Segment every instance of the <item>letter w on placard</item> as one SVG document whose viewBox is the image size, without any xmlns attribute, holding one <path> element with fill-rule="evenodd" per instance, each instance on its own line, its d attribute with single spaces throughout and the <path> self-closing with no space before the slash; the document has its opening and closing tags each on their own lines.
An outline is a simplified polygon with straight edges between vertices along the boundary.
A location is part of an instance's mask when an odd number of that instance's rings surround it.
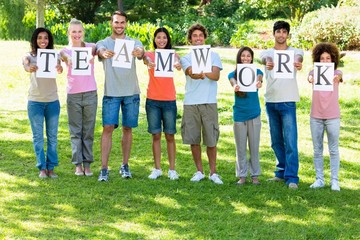
<svg viewBox="0 0 360 240">
<path fill-rule="evenodd" d="M 37 52 L 37 63 L 38 69 L 36 72 L 36 77 L 39 78 L 56 78 L 57 72 L 56 65 L 57 67 L 58 55 L 57 50 L 49 49 L 38 49 Z"/>
<path fill-rule="evenodd" d="M 120 39 L 116 39 L 115 44 L 114 50 L 115 54 L 112 59 L 112 66 L 115 67 L 125 68 L 130 69 L 132 66 L 133 59 L 132 52 L 134 49 L 135 41 L 129 40 Z"/>
<path fill-rule="evenodd" d="M 211 49 L 210 45 L 201 45 L 197 46 L 192 46 L 191 60 L 192 66 L 192 73 L 198 74 L 199 73 L 204 72 L 202 73 L 207 73 L 212 72 L 212 68 Z"/>
<path fill-rule="evenodd" d="M 174 68 L 175 54 L 175 50 L 165 49 L 156 49 L 155 52 L 155 63 L 154 76 L 157 77 L 173 77 L 174 75 Z"/>
<path fill-rule="evenodd" d="M 314 81 L 313 90 L 316 91 L 333 91 L 333 87 L 334 69 L 334 63 L 327 63 L 315 62 L 314 65 Z"/>
<path fill-rule="evenodd" d="M 294 70 L 295 72 L 294 63 L 294 51 L 290 50 L 275 50 L 274 53 L 274 78 L 290 79 L 294 78 Z"/>
<path fill-rule="evenodd" d="M 88 47 L 73 47 L 72 49 L 71 47 L 72 53 L 71 57 L 72 63 L 72 67 L 71 71 L 72 75 L 87 75 L 87 76 L 91 75 L 91 66 L 90 61 L 93 56 L 92 55 L 92 48 Z"/>
<path fill-rule="evenodd" d="M 240 87 L 240 91 L 245 92 L 256 92 L 257 90 L 256 86 L 257 80 L 256 81 L 257 78 L 256 73 L 257 69 L 255 64 L 237 64 L 237 83 Z"/>
</svg>

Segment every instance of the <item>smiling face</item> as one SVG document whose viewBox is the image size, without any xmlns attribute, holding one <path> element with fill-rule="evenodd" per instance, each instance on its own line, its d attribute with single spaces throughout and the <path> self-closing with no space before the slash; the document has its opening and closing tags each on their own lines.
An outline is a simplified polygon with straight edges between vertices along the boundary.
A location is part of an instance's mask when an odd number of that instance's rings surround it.
<svg viewBox="0 0 360 240">
<path fill-rule="evenodd" d="M 164 49 L 166 46 L 168 42 L 168 40 L 167 36 L 164 32 L 160 32 L 156 34 L 155 40 L 156 48 L 160 49 Z"/>
<path fill-rule="evenodd" d="M 280 28 L 282 29 L 277 29 L 274 33 L 275 42 L 276 44 L 280 44 L 281 45 L 286 44 L 287 39 L 289 34 L 287 30 L 284 28 Z"/>
<path fill-rule="evenodd" d="M 205 41 L 205 36 L 203 32 L 199 30 L 194 30 L 191 35 L 191 44 L 194 45 L 204 45 Z"/>
<path fill-rule="evenodd" d="M 331 55 L 329 53 L 325 52 L 321 54 L 320 57 L 320 62 L 330 63 L 332 62 Z"/>
<path fill-rule="evenodd" d="M 118 37 L 124 36 L 125 35 L 125 31 L 127 23 L 126 21 L 126 17 L 119 15 L 114 15 L 111 23 L 112 31 L 113 36 Z"/>
<path fill-rule="evenodd" d="M 42 49 L 46 49 L 49 43 L 49 37 L 47 33 L 48 32 L 40 32 L 37 36 L 37 43 L 38 47 Z"/>
<path fill-rule="evenodd" d="M 244 50 L 241 54 L 241 63 L 246 64 L 251 64 L 252 60 L 252 56 L 250 52 L 246 50 Z"/>
<path fill-rule="evenodd" d="M 69 42 L 73 45 L 80 46 L 81 42 L 83 41 L 84 35 L 84 30 L 82 25 L 80 24 L 71 24 L 68 31 L 69 38 Z"/>
</svg>

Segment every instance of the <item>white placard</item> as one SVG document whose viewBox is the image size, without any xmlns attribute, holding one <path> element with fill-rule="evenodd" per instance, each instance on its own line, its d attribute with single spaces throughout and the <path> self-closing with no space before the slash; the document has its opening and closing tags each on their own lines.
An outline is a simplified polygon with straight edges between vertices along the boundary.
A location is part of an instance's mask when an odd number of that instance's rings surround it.
<svg viewBox="0 0 360 240">
<path fill-rule="evenodd" d="M 51 49 L 38 49 L 37 52 L 37 65 L 38 69 L 36 72 L 36 77 L 39 78 L 56 78 L 57 74 L 57 70 L 56 68 L 58 60 L 58 54 L 57 50 Z"/>
<path fill-rule="evenodd" d="M 295 72 L 294 63 L 294 51 L 292 50 L 275 50 L 274 53 L 274 78 L 291 79 L 295 78 L 294 77 L 294 70 Z"/>
<path fill-rule="evenodd" d="M 175 52 L 175 50 L 167 49 L 156 49 L 155 52 L 155 61 L 154 76 L 157 77 L 173 77 L 174 75 Z"/>
<path fill-rule="evenodd" d="M 333 91 L 333 87 L 334 69 L 334 63 L 325 63 L 315 62 L 314 65 L 314 77 L 313 90 L 316 91 Z"/>
<path fill-rule="evenodd" d="M 131 69 L 133 59 L 132 52 L 134 49 L 135 41 L 132 40 L 116 39 L 115 44 L 114 50 L 115 54 L 112 59 L 112 65 L 113 67 L 117 67 Z"/>
<path fill-rule="evenodd" d="M 191 53 L 192 73 L 194 74 L 198 74 L 202 72 L 204 73 L 208 73 L 212 72 L 211 49 L 210 45 L 199 45 L 197 46 L 192 46 L 191 49 Z"/>
<path fill-rule="evenodd" d="M 83 75 L 87 76 L 91 75 L 91 67 L 90 61 L 92 58 L 92 48 L 88 47 L 75 47 L 71 48 L 72 52 L 71 59 L 72 63 L 72 67 L 71 71 L 72 75 Z"/>
<path fill-rule="evenodd" d="M 237 83 L 240 87 L 240 91 L 245 92 L 256 92 L 257 90 L 256 83 L 257 85 L 257 69 L 255 64 L 237 64 L 237 80 L 236 78 Z"/>
</svg>

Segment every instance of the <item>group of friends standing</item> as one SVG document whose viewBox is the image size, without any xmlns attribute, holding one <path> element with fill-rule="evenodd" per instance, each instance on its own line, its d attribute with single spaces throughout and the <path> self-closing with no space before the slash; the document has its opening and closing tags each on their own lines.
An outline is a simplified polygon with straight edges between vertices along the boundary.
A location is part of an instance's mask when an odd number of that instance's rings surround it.
<svg viewBox="0 0 360 240">
<path fill-rule="evenodd" d="M 152 144 L 154 167 L 149 176 L 150 179 L 156 179 L 162 175 L 161 164 L 161 134 L 165 135 L 169 165 L 168 176 L 172 181 L 178 179 L 179 175 L 175 169 L 176 147 L 175 141 L 177 108 L 175 83 L 173 77 L 158 77 L 154 76 L 155 55 L 153 51 L 145 52 L 141 42 L 126 35 L 127 16 L 124 12 L 115 11 L 110 20 L 112 35 L 94 44 L 84 42 L 84 28 L 80 21 L 72 19 L 68 27 L 69 45 L 60 51 L 57 68 L 58 74 L 63 71 L 61 61 L 65 63 L 68 69 L 67 80 L 67 109 L 72 151 L 72 162 L 75 166 L 75 175 L 93 176 L 90 166 L 94 161 L 93 148 L 97 106 L 97 89 L 94 73 L 94 65 L 95 55 L 102 62 L 105 76 L 104 96 L 102 102 L 101 169 L 98 181 L 108 181 L 109 177 L 108 163 L 112 145 L 112 133 L 119 125 L 119 114 L 121 110 L 122 141 L 122 162 L 119 172 L 123 178 L 132 178 L 129 162 L 133 136 L 132 129 L 138 126 L 140 99 L 140 90 L 134 60 L 130 69 L 112 66 L 116 38 L 135 41 L 132 56 L 147 64 L 149 75 L 146 103 L 146 113 L 148 125 L 148 131 L 152 136 Z M 288 187 L 294 189 L 298 188 L 299 179 L 298 172 L 299 166 L 297 137 L 296 104 L 300 99 L 295 72 L 301 70 L 304 52 L 287 45 L 291 25 L 284 21 L 276 21 L 273 27 L 274 47 L 263 51 L 259 57 L 264 65 L 266 79 L 265 104 L 270 131 L 271 144 L 277 160 L 275 176 L 268 180 L 286 183 Z M 211 72 L 193 73 L 190 53 L 182 57 L 175 55 L 174 69 L 184 71 L 186 80 L 181 133 L 184 145 L 189 143 L 196 170 L 190 181 L 197 182 L 203 180 L 205 176 L 203 168 L 201 143 L 206 146 L 206 152 L 209 162 L 209 179 L 218 185 L 223 183 L 216 170 L 217 146 L 219 135 L 217 100 L 217 85 L 222 67 L 221 59 L 217 53 L 211 51 Z M 31 41 L 31 51 L 22 59 L 25 71 L 30 72 L 30 86 L 28 102 L 28 114 L 33 134 L 33 142 L 40 178 L 57 178 L 54 167 L 58 165 L 57 144 L 57 137 L 60 108 L 57 92 L 56 79 L 36 78 L 37 67 L 36 60 L 37 49 L 53 49 L 54 41 L 51 32 L 44 28 L 38 28 L 34 31 Z M 234 133 L 236 149 L 236 175 L 239 179 L 237 184 L 245 184 L 249 173 L 252 184 L 260 185 L 259 177 L 261 173 L 259 151 L 261 120 L 260 116 L 261 112 L 258 91 L 244 93 L 236 80 L 238 72 L 236 68 L 228 76 L 229 82 L 233 88 L 235 101 L 233 107 Z M 323 168 L 323 138 L 326 130 L 329 145 L 331 173 L 331 190 L 339 191 L 338 175 L 340 162 L 338 147 L 340 124 L 340 113 L 338 99 L 338 86 L 342 79 L 342 72 L 336 69 L 334 77 L 334 90 L 329 92 L 313 91 L 310 124 L 314 149 L 314 163 L 316 174 L 316 181 L 309 187 L 316 188 L 325 187 Z M 295 54 L 294 65 L 295 70 L 292 79 L 274 78 L 274 50 L 293 50 Z M 91 47 L 93 58 L 89 61 L 92 67 L 90 76 L 73 75 L 71 71 L 71 56 L 73 47 Z M 313 48 L 313 62 L 334 62 L 337 69 L 339 61 L 339 51 L 333 43 L 320 43 Z M 187 39 L 192 46 L 204 45 L 208 34 L 206 28 L 200 24 L 195 24 L 188 29 Z M 166 28 L 160 27 L 154 32 L 153 49 L 172 49 L 170 34 Z M 241 47 L 236 57 L 236 64 L 252 64 L 254 59 L 254 52 L 248 47 Z M 263 72 L 257 68 L 256 77 L 256 87 L 261 89 L 263 82 Z M 47 142 L 46 155 L 44 149 L 43 124 L 45 119 Z M 308 77 L 309 83 L 314 84 L 314 74 L 312 70 Z M 247 145 L 249 145 L 250 158 L 247 157 Z"/>
</svg>

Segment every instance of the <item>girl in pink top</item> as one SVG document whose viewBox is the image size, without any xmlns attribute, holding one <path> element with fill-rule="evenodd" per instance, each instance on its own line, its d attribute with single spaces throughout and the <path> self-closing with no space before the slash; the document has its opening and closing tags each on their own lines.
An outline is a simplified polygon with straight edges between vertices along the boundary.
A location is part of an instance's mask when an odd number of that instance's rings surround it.
<svg viewBox="0 0 360 240">
<path fill-rule="evenodd" d="M 324 174 L 323 171 L 324 167 L 323 158 L 323 144 L 324 132 L 326 132 L 328 140 L 328 145 L 330 156 L 331 182 L 331 190 L 336 191 L 340 191 L 340 188 L 338 180 L 338 175 L 340 163 L 339 151 L 338 146 L 339 142 L 340 122 L 340 112 L 338 91 L 339 83 L 342 82 L 342 72 L 337 69 L 340 56 L 339 51 L 335 44 L 331 43 L 319 43 L 314 47 L 312 54 L 313 62 L 324 62 L 328 63 L 333 62 L 335 67 L 333 82 L 333 91 L 313 91 L 312 98 L 312 103 L 310 117 L 310 123 L 314 153 L 314 165 L 316 173 L 316 181 L 309 188 L 321 188 L 325 186 Z M 309 73 L 308 80 L 310 83 L 314 84 L 313 70 Z"/>
<path fill-rule="evenodd" d="M 146 52 L 144 56 L 144 64 L 148 66 L 150 79 L 148 86 L 146 104 L 146 111 L 148 123 L 148 132 L 152 134 L 153 141 L 152 145 L 155 167 L 149 176 L 150 179 L 156 179 L 162 175 L 162 172 L 160 167 L 161 151 L 161 132 L 164 131 L 166 140 L 169 164 L 168 176 L 171 180 L 175 180 L 179 178 L 178 174 L 175 170 L 175 157 L 176 147 L 175 143 L 176 123 L 177 110 L 176 103 L 176 95 L 174 81 L 173 77 L 154 77 L 154 68 L 157 66 L 154 62 L 155 58 L 155 52 Z M 155 49 L 171 49 L 171 39 L 169 33 L 166 28 L 160 27 L 154 33 L 153 45 Z M 177 70 L 182 69 L 176 54 L 174 66 Z"/>
<path fill-rule="evenodd" d="M 68 69 L 68 73 L 67 77 L 68 81 L 67 88 L 67 108 L 72 151 L 72 163 L 76 166 L 75 175 L 82 176 L 85 174 L 87 176 L 92 176 L 93 174 L 90 169 L 90 164 L 94 161 L 93 152 L 94 131 L 96 119 L 97 103 L 97 89 L 94 74 L 94 65 L 95 45 L 94 43 L 84 43 L 84 29 L 81 21 L 73 18 L 70 22 L 68 30 L 69 46 L 61 50 L 60 54 L 62 59 L 66 64 Z M 92 56 L 89 62 L 85 62 L 86 56 L 81 56 L 81 63 L 85 63 L 86 67 L 91 68 L 90 75 L 76 75 L 72 73 L 72 65 L 78 63 L 72 63 L 71 58 L 72 54 L 75 54 L 74 47 L 79 48 L 91 48 Z"/>
</svg>

